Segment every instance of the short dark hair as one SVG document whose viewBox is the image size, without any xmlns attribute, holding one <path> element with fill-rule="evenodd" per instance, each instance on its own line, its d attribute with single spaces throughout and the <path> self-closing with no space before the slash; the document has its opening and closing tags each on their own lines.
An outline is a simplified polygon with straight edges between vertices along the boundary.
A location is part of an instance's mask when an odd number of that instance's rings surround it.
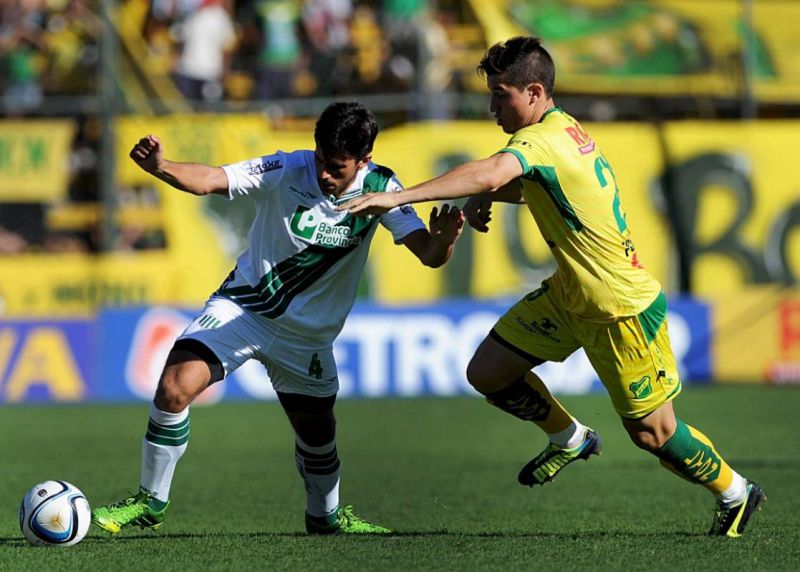
<svg viewBox="0 0 800 572">
<path fill-rule="evenodd" d="M 328 106 L 322 113 L 316 123 L 314 134 L 315 141 L 324 155 L 330 157 L 343 154 L 360 160 L 372 151 L 374 142 L 377 136 L 379 128 L 373 114 L 361 104 L 356 102 L 336 102 Z"/>
<path fill-rule="evenodd" d="M 535 82 L 543 85 L 548 96 L 553 94 L 555 79 L 555 66 L 552 58 L 542 45 L 541 38 L 522 36 L 517 36 L 506 41 L 497 43 L 486 51 L 477 68 L 480 77 L 502 76 L 502 82 L 520 89 Z"/>
</svg>

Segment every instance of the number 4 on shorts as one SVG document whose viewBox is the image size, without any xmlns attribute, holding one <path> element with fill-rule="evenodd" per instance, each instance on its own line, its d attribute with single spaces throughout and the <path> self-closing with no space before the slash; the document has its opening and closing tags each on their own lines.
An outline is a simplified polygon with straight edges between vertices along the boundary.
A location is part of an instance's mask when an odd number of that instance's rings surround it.
<svg viewBox="0 0 800 572">
<path fill-rule="evenodd" d="M 308 375 L 313 377 L 317 379 L 321 379 L 323 371 L 321 362 L 318 357 L 318 353 L 314 353 L 309 364 Z"/>
</svg>

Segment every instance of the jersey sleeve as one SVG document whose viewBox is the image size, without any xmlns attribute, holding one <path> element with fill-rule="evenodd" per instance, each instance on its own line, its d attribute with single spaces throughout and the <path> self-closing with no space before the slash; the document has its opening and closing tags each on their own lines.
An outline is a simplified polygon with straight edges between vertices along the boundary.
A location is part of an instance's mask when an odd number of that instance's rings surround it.
<svg viewBox="0 0 800 572">
<path fill-rule="evenodd" d="M 278 153 L 227 165 L 222 166 L 228 180 L 228 199 L 234 199 L 244 196 L 252 196 L 258 193 L 271 191 L 278 187 L 286 171 L 287 163 L 290 159 L 284 152 Z"/>
<path fill-rule="evenodd" d="M 514 155 L 519 161 L 523 169 L 523 175 L 530 174 L 533 166 L 540 165 L 550 165 L 552 164 L 548 147 L 542 139 L 541 135 L 530 129 L 523 129 L 514 134 L 504 148 L 499 151 L 501 153 L 509 153 Z"/>
<path fill-rule="evenodd" d="M 382 215 L 380 221 L 383 226 L 392 233 L 395 244 L 400 244 L 402 240 L 412 232 L 422 229 L 426 229 L 426 225 L 419 217 L 411 205 L 403 205 L 392 209 L 386 213 Z M 385 192 L 402 192 L 403 188 L 397 178 L 393 176 L 387 185 Z"/>
</svg>

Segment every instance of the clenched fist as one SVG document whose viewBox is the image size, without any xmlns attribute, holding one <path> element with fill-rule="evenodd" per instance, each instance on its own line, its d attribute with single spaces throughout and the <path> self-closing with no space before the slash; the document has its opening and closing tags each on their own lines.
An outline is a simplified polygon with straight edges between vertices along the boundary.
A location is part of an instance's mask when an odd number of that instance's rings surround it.
<svg viewBox="0 0 800 572">
<path fill-rule="evenodd" d="M 148 135 L 142 138 L 134 145 L 129 154 L 130 158 L 141 168 L 148 173 L 154 173 L 160 170 L 164 162 L 163 147 L 159 138 L 153 135 Z"/>
</svg>

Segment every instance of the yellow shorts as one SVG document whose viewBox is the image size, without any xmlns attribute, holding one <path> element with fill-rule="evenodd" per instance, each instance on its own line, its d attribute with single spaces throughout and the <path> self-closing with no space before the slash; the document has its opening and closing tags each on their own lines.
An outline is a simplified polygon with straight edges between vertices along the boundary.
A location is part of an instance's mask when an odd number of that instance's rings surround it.
<svg viewBox="0 0 800 572">
<path fill-rule="evenodd" d="M 548 361 L 562 361 L 578 349 L 582 347 L 610 396 L 615 409 L 622 417 L 634 419 L 641 418 L 677 396 L 682 389 L 673 353 L 670 344 L 666 321 L 667 303 L 663 293 L 641 314 L 608 323 L 599 323 L 582 320 L 553 303 L 545 283 L 542 288 L 533 291 L 507 311 L 496 324 L 493 331 L 495 339 L 518 353 Z"/>
</svg>

